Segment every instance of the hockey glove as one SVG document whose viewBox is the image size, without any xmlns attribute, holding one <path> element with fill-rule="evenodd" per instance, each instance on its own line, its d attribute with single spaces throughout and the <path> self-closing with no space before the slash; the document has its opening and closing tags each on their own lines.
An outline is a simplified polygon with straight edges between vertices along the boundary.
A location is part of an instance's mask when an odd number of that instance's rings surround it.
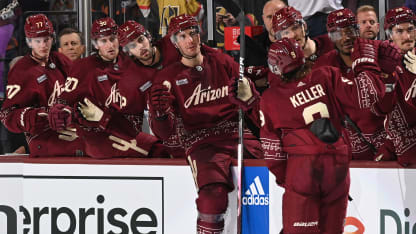
<svg viewBox="0 0 416 234">
<path fill-rule="evenodd" d="M 75 114 L 77 119 L 80 124 L 86 127 L 92 127 L 97 128 L 106 129 L 107 125 L 110 120 L 110 115 L 106 113 L 100 108 L 90 101 L 88 98 L 84 98 L 84 103 L 80 102 L 78 102 L 77 106 L 77 110 Z"/>
<path fill-rule="evenodd" d="M 21 116 L 20 123 L 23 127 L 24 131 L 29 133 L 32 135 L 37 135 L 48 129 L 49 125 L 48 119 L 48 115 L 46 111 L 42 109 L 36 108 L 37 109 L 27 108 L 22 111 Z"/>
<path fill-rule="evenodd" d="M 404 56 L 404 61 L 403 61 L 407 70 L 413 74 L 416 74 L 416 56 L 412 51 L 408 51 Z"/>
<path fill-rule="evenodd" d="M 103 116 L 104 112 L 97 106 L 91 102 L 88 98 L 84 98 L 84 103 L 80 102 L 79 101 L 78 109 L 84 118 L 88 121 L 99 122 Z"/>
<path fill-rule="evenodd" d="M 72 108 L 68 106 L 61 104 L 55 104 L 54 106 L 50 108 L 48 116 L 49 125 L 51 129 L 56 131 L 65 129 L 67 127 L 71 124 L 72 118 Z"/>
<path fill-rule="evenodd" d="M 378 61 L 382 72 L 389 74 L 393 73 L 398 65 L 400 65 L 400 63 L 402 56 L 400 53 L 400 49 L 394 44 L 386 40 L 382 42 L 379 46 L 379 52 Z"/>
<path fill-rule="evenodd" d="M 244 76 L 241 80 L 237 77 L 229 84 L 230 93 L 229 97 L 230 101 L 231 102 L 237 105 L 245 111 L 246 111 L 252 108 L 260 99 L 259 93 L 256 90 L 252 82 L 251 82 L 245 77 Z"/>
<path fill-rule="evenodd" d="M 150 110 L 157 120 L 161 120 L 165 118 L 171 110 L 172 103 L 174 99 L 173 95 L 169 92 L 169 88 L 165 85 L 161 84 L 157 84 L 153 85 L 150 91 L 150 95 L 149 99 L 150 105 Z"/>
<path fill-rule="evenodd" d="M 267 73 L 268 75 L 269 68 L 265 66 L 248 66 L 250 67 L 246 67 L 244 71 L 244 75 L 249 78 L 253 81 L 255 81 L 260 79 L 267 78 Z"/>
<path fill-rule="evenodd" d="M 378 63 L 378 53 L 380 41 L 376 40 L 370 40 L 361 38 L 357 38 L 354 44 L 354 48 L 351 56 L 352 62 L 353 60 L 352 68 L 355 74 L 357 75 L 363 71 L 367 70 L 380 71 Z"/>
</svg>

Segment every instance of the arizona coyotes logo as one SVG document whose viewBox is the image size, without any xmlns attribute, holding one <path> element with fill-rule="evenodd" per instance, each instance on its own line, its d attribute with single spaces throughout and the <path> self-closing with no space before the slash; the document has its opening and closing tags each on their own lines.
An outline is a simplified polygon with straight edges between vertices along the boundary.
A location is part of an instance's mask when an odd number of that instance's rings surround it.
<svg viewBox="0 0 416 234">
<path fill-rule="evenodd" d="M 20 85 L 8 85 L 6 86 L 7 94 L 7 99 L 12 99 L 21 89 Z"/>
<path fill-rule="evenodd" d="M 71 92 L 77 88 L 78 83 L 78 79 L 73 77 L 68 77 L 66 80 L 64 90 L 66 92 Z"/>
<path fill-rule="evenodd" d="M 106 100 L 105 105 L 107 107 L 108 107 L 113 103 L 118 104 L 120 108 L 121 109 L 126 106 L 127 102 L 127 101 L 126 97 L 122 96 L 117 88 L 117 84 L 116 83 L 112 86 L 110 94 Z"/>
<path fill-rule="evenodd" d="M 412 84 L 409 88 L 407 92 L 406 91 L 405 100 L 407 101 L 411 98 L 415 98 L 416 96 L 416 79 L 415 79 Z"/>
<path fill-rule="evenodd" d="M 54 85 L 54 89 L 50 96 L 48 100 L 48 106 L 52 106 L 55 102 L 58 97 L 60 96 L 64 89 L 63 85 L 60 85 L 58 80 L 57 80 Z"/>
<path fill-rule="evenodd" d="M 134 139 L 127 141 L 125 140 L 112 135 L 110 135 L 109 138 L 111 140 L 115 142 L 115 143 L 112 144 L 112 147 L 121 151 L 126 151 L 130 149 L 131 149 L 140 153 L 147 156 L 148 155 L 148 151 L 144 150 L 144 149 L 137 146 L 137 141 Z"/>
<path fill-rule="evenodd" d="M 188 107 L 192 105 L 192 102 L 194 106 L 201 104 L 205 102 L 209 102 L 228 96 L 228 86 L 224 86 L 221 88 L 215 89 L 211 89 L 211 87 L 208 87 L 208 89 L 201 90 L 201 84 L 199 84 L 195 89 L 192 95 L 185 101 L 184 106 L 186 108 L 190 108 Z"/>
<path fill-rule="evenodd" d="M 71 92 L 76 89 L 76 88 L 78 84 L 78 79 L 72 77 L 68 77 L 65 82 L 65 84 L 61 85 L 58 80 L 56 81 L 54 85 L 54 89 L 50 96 L 48 100 L 48 106 L 52 106 L 55 102 L 58 97 L 64 92 Z"/>
<path fill-rule="evenodd" d="M 162 14 L 160 22 L 160 29 L 159 34 L 164 35 L 167 33 L 167 29 L 170 22 L 171 18 L 178 16 L 179 12 L 179 6 L 174 6 L 168 5 L 164 7 L 162 11 Z"/>
</svg>

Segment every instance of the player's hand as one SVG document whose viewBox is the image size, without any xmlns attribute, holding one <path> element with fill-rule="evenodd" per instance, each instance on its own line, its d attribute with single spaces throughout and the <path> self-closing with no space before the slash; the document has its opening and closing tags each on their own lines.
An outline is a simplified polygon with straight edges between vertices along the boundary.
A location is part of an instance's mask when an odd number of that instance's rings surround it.
<svg viewBox="0 0 416 234">
<path fill-rule="evenodd" d="M 403 61 L 407 70 L 413 74 L 416 74 L 416 56 L 412 51 L 408 51 L 404 56 L 404 60 Z"/>
<path fill-rule="evenodd" d="M 78 103 L 78 107 L 77 107 L 81 114 L 86 120 L 94 122 L 99 122 L 102 118 L 104 114 L 103 110 L 102 110 L 88 99 L 89 98 L 84 98 L 84 103 L 80 102 Z"/>
<path fill-rule="evenodd" d="M 393 73 L 398 65 L 400 65 L 400 63 L 402 56 L 400 53 L 400 49 L 393 43 L 390 42 L 387 40 L 380 43 L 379 47 L 379 51 L 378 62 L 382 71 L 383 72 L 389 74 Z"/>
<path fill-rule="evenodd" d="M 231 102 L 239 106 L 245 111 L 251 109 L 254 104 L 258 101 L 259 101 L 259 95 L 257 91 L 256 91 L 252 82 L 250 81 L 245 77 L 244 76 L 241 80 L 237 77 L 229 84 L 230 93 L 229 97 Z"/>
<path fill-rule="evenodd" d="M 365 70 L 371 70 L 380 71 L 378 63 L 378 53 L 380 41 L 376 40 L 370 40 L 361 38 L 357 38 L 354 43 L 354 47 L 351 56 L 353 62 L 352 67 L 355 74 L 359 74 L 361 72 Z"/>
<path fill-rule="evenodd" d="M 169 92 L 169 87 L 163 84 L 154 84 L 151 89 L 150 92 L 149 103 L 150 101 L 150 109 L 152 113 L 156 118 L 157 119 L 161 119 L 167 116 L 167 115 L 171 110 L 172 103 L 174 99 L 173 95 Z"/>
<path fill-rule="evenodd" d="M 249 78 L 253 81 L 260 80 L 258 79 L 266 78 L 269 70 L 269 68 L 265 66 L 249 66 L 244 69 L 244 75 Z"/>
<path fill-rule="evenodd" d="M 50 108 L 48 116 L 49 125 L 51 129 L 56 131 L 65 129 L 67 127 L 71 124 L 72 120 L 72 108 L 68 106 L 61 104 L 56 104 Z"/>
</svg>

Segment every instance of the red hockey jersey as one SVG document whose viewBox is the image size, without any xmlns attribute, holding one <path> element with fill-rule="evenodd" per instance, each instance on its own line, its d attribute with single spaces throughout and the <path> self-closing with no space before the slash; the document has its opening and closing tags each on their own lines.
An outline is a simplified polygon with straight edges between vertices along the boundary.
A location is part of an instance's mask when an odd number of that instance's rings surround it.
<svg viewBox="0 0 416 234">
<path fill-rule="evenodd" d="M 416 82 L 415 75 L 400 67 L 396 70 L 399 77 L 399 83 L 397 88 L 396 86 L 397 101 L 392 111 L 387 115 L 386 126 L 388 136 L 392 139 L 397 157 L 399 163 L 403 165 L 413 164 L 416 163 L 416 109 L 413 105 L 412 98 L 412 92 L 414 92 L 414 85 Z"/>
<path fill-rule="evenodd" d="M 84 150 L 84 146 L 82 142 L 75 132 L 68 131 L 66 134 L 56 132 L 50 129 L 46 116 L 38 116 L 35 124 L 44 123 L 44 126 L 34 132 L 28 133 L 27 129 L 32 127 L 27 125 L 24 120 L 26 114 L 31 110 L 43 110 L 46 114 L 50 107 L 55 104 L 61 93 L 72 88 L 74 83 L 70 78 L 66 79 L 67 75 L 72 63 L 68 58 L 61 54 L 56 52 L 51 52 L 46 66 L 42 66 L 28 55 L 19 60 L 11 70 L 8 75 L 7 96 L 2 106 L 1 115 L 1 121 L 10 131 L 18 133 L 25 132 L 30 151 L 30 156 L 59 156 L 82 155 Z"/>
<path fill-rule="evenodd" d="M 146 100 L 143 92 L 139 92 L 141 87 L 144 92 L 149 84 L 149 80 L 144 79 L 139 68 L 131 59 L 124 55 L 120 54 L 115 63 L 103 61 L 98 55 L 93 55 L 75 62 L 73 67 L 70 72 L 69 76 L 73 79 L 78 81 L 77 87 L 69 92 L 63 93 L 62 98 L 69 104 L 75 106 L 77 102 L 81 101 L 86 97 L 108 114 L 108 119 L 104 121 L 105 125 L 95 128 L 78 126 L 79 131 L 85 141 L 87 154 L 92 157 L 101 158 L 124 156 L 129 156 L 133 157 L 142 156 L 148 156 L 150 150 L 152 146 L 158 140 L 153 136 L 141 132 L 143 113 L 146 106 Z"/>
<path fill-rule="evenodd" d="M 271 87 L 264 92 L 260 104 L 261 139 L 265 155 L 266 162 L 269 164 L 269 169 L 276 175 L 278 183 L 281 183 L 285 175 L 286 152 L 291 153 L 296 151 L 300 154 L 309 154 L 313 155 L 339 149 L 337 147 L 343 148 L 344 152 L 347 143 L 340 138 L 333 148 L 327 148 L 327 145 L 318 140 L 311 142 L 301 137 L 296 138 L 296 134 L 312 134 L 309 130 L 310 124 L 318 118 L 329 118 L 340 134 L 343 128 L 342 121 L 348 106 L 354 106 L 358 109 L 368 109 L 375 105 L 385 96 L 385 86 L 378 77 L 377 72 L 362 72 L 352 80 L 345 79 L 339 69 L 327 66 L 314 70 L 301 80 L 288 83 L 281 81 L 277 76 L 270 74 Z M 347 155 L 343 155 L 344 161 L 348 160 Z M 363 83 L 370 84 L 364 87 L 359 84 Z M 298 139 L 299 142 L 294 142 L 293 139 Z M 303 140 L 304 145 L 298 145 Z M 315 136 L 310 139 L 317 139 Z M 326 147 L 321 148 L 322 144 Z"/>
<path fill-rule="evenodd" d="M 157 83 L 170 84 L 170 91 L 175 98 L 173 105 L 173 114 L 182 118 L 184 132 L 180 133 L 181 140 L 188 153 L 200 144 L 208 142 L 217 142 L 220 144 L 223 139 L 234 139 L 237 147 L 238 131 L 238 106 L 230 102 L 228 97 L 229 93 L 228 87 L 230 80 L 238 76 L 239 65 L 229 56 L 208 48 L 202 49 L 204 57 L 203 62 L 200 66 L 192 67 L 188 67 L 179 62 L 175 63 L 161 71 L 158 75 L 157 79 Z M 166 124 L 169 125 L 168 130 L 162 132 L 160 128 L 155 128 L 155 134 L 163 138 L 167 138 L 176 131 L 172 124 Z M 246 134 L 247 139 L 254 139 L 253 135 L 247 131 Z M 153 125 L 158 120 L 153 120 Z"/>
<path fill-rule="evenodd" d="M 345 112 L 349 117 L 358 127 L 362 133 L 362 136 L 377 149 L 382 145 L 387 136 L 383 125 L 385 117 L 382 113 L 378 113 L 377 111 L 368 109 L 360 109 L 355 105 L 348 105 L 344 107 Z M 374 155 L 367 143 L 364 142 L 357 132 L 357 131 L 352 128 L 350 124 L 346 123 L 347 127 L 346 128 L 351 146 L 352 156 L 353 159 L 369 160 L 373 160 Z M 345 80 L 354 80 L 354 75 L 351 68 L 345 65 L 345 64 L 341 58 L 338 51 L 335 49 L 320 57 L 314 66 L 314 69 L 324 66 L 331 66 L 339 68 L 342 74 L 341 78 Z M 370 85 L 366 83 L 360 83 L 360 88 L 364 89 Z"/>
</svg>

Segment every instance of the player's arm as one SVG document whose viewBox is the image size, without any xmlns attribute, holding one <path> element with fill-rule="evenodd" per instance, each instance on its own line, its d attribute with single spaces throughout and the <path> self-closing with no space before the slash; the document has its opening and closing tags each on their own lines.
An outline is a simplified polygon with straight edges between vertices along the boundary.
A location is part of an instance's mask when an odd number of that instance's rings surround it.
<svg viewBox="0 0 416 234">
<path fill-rule="evenodd" d="M 267 114 L 260 110 L 259 115 L 261 118 L 260 139 L 264 153 L 264 158 L 269 169 L 276 177 L 276 181 L 280 186 L 284 185 L 286 174 L 287 154 L 282 151 L 281 136 L 281 131 L 277 129 L 273 129 L 271 119 Z M 266 112 L 268 110 L 263 110 Z"/>
<path fill-rule="evenodd" d="M 40 107 L 37 102 L 39 93 L 37 92 L 36 87 L 29 87 L 34 85 L 27 80 L 33 77 L 26 76 L 23 72 L 20 72 L 14 69 L 8 74 L 9 81 L 6 90 L 6 97 L 1 109 L 0 116 L 1 121 L 9 131 L 17 133 L 26 132 L 35 135 L 40 133 L 49 127 L 48 122 L 48 107 Z"/>
<path fill-rule="evenodd" d="M 342 103 L 348 103 L 355 106 L 360 109 L 371 109 L 374 113 L 379 114 L 384 107 L 385 103 L 391 103 L 394 98 L 394 90 L 389 87 L 382 80 L 380 76 L 381 70 L 379 64 L 379 47 L 380 41 L 369 40 L 358 38 L 354 45 L 354 50 L 352 54 L 353 63 L 352 67 L 354 72 L 355 78 L 352 80 L 343 77 L 338 69 L 331 69 L 331 75 L 335 93 L 338 99 Z"/>
</svg>

